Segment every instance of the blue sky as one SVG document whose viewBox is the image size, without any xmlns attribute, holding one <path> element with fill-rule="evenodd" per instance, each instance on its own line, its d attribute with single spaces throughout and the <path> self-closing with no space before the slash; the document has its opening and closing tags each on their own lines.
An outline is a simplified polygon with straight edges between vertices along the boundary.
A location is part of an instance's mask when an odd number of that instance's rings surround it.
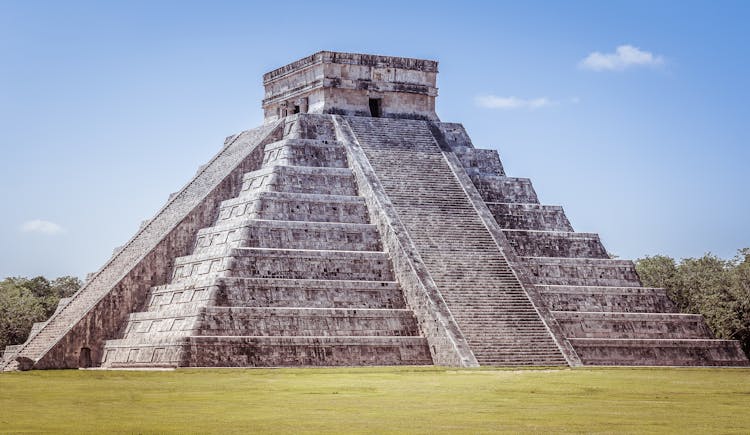
<svg viewBox="0 0 750 435">
<path fill-rule="evenodd" d="M 437 59 L 440 63 L 438 113 L 442 120 L 464 123 L 477 147 L 498 149 L 509 175 L 532 178 L 542 203 L 563 205 L 576 231 L 599 232 L 609 251 L 627 259 L 660 252 L 677 257 L 699 256 L 708 251 L 727 257 L 750 244 L 749 138 L 750 3 L 744 2 L 402 2 L 204 2 L 174 1 L 82 2 L 0 1 L 0 276 L 84 274 L 98 269 L 133 233 L 221 147 L 225 136 L 261 124 L 262 73 L 322 49 Z"/>
</svg>

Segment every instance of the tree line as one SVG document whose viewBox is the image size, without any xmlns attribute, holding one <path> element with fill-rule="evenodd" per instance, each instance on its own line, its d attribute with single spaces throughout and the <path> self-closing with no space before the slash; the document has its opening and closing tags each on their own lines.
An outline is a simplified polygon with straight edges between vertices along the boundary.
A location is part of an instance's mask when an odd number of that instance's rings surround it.
<svg viewBox="0 0 750 435">
<path fill-rule="evenodd" d="M 739 340 L 746 354 L 750 355 L 750 248 L 740 249 L 734 258 L 727 260 L 709 253 L 699 258 L 686 258 L 679 261 L 664 255 L 649 256 L 636 260 L 636 270 L 645 286 L 665 288 L 669 296 L 675 303 L 680 312 L 687 313 L 702 314 L 716 338 Z"/>
<path fill-rule="evenodd" d="M 679 261 L 664 255 L 646 256 L 635 261 L 637 272 L 645 286 L 665 288 L 680 312 L 702 314 L 717 338 L 739 340 L 745 352 L 750 356 L 750 248 L 740 249 L 734 258 L 727 260 L 709 253 L 699 258 L 686 258 Z M 0 352 L 6 345 L 21 344 L 27 339 L 33 323 L 47 320 L 54 312 L 61 298 L 69 297 L 81 287 L 81 281 L 77 277 L 66 276 L 51 280 L 39 276 L 34 278 L 11 277 L 0 281 Z"/>
<path fill-rule="evenodd" d="M 0 354 L 4 350 L 5 346 L 23 343 L 27 338 L 34 323 L 47 320 L 55 311 L 61 298 L 68 297 L 74 294 L 82 285 L 80 279 L 70 276 L 62 276 L 51 281 L 41 276 L 33 278 L 10 277 L 0 281 Z"/>
</svg>

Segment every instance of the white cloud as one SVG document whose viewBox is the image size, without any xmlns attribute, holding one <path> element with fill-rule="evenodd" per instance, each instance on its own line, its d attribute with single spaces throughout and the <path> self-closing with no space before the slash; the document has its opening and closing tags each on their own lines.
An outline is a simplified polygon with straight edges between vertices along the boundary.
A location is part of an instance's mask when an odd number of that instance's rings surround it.
<svg viewBox="0 0 750 435">
<path fill-rule="evenodd" d="M 61 234 L 64 230 L 61 226 L 53 222 L 43 220 L 39 219 L 33 219 L 35 220 L 30 220 L 23 223 L 20 228 L 22 232 L 37 233 L 49 235 Z"/>
<path fill-rule="evenodd" d="M 593 52 L 580 62 L 579 66 L 584 69 L 588 69 L 594 71 L 621 71 L 633 67 L 657 67 L 663 65 L 665 61 L 663 57 L 640 49 L 630 45 L 621 45 L 616 48 L 615 53 L 607 53 Z"/>
<path fill-rule="evenodd" d="M 475 97 L 475 104 L 483 108 L 508 110 L 515 109 L 527 109 L 531 110 L 550 106 L 558 104 L 558 103 L 545 97 L 530 99 L 523 99 L 512 96 L 508 97 L 502 97 L 491 95 L 484 95 Z"/>
</svg>

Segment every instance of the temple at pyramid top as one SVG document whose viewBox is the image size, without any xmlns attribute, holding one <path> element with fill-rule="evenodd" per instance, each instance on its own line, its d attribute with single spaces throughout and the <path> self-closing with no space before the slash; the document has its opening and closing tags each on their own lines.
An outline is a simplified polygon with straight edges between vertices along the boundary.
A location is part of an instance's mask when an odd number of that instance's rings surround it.
<svg viewBox="0 0 750 435">
<path fill-rule="evenodd" d="M 338 114 L 346 115 L 431 120 L 438 120 L 435 110 L 435 99 L 437 95 L 436 79 L 438 71 L 438 62 L 430 60 L 363 54 L 321 51 L 264 74 L 263 79 L 265 94 L 263 105 L 266 122 L 271 122 L 295 113 Z"/>
</svg>

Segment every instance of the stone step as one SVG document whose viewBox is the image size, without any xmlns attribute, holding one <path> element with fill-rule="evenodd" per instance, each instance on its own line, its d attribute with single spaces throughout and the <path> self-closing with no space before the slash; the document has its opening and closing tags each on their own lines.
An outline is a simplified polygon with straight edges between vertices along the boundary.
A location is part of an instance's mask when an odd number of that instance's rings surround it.
<svg viewBox="0 0 750 435">
<path fill-rule="evenodd" d="M 246 336 L 419 336 L 419 330 L 413 314 L 410 310 L 378 309 L 304 308 L 258 308 L 236 307 L 208 307 L 198 335 L 225 336 L 241 335 Z"/>
<path fill-rule="evenodd" d="M 559 349 L 548 349 L 534 348 L 527 345 L 526 347 L 511 347 L 499 349 L 488 349 L 483 352 L 488 354 L 492 352 L 493 356 L 480 356 L 478 359 L 481 365 L 488 365 L 486 363 L 504 361 L 508 362 L 517 361 L 526 361 L 530 363 L 533 361 L 543 362 L 549 365 L 567 365 L 566 361 L 561 355 Z"/>
<path fill-rule="evenodd" d="M 456 147 L 451 150 L 456 155 L 466 171 L 471 176 L 487 175 L 498 176 L 504 176 L 506 175 L 497 150 L 471 148 L 467 147 Z"/>
<path fill-rule="evenodd" d="M 539 201 L 530 179 L 526 178 L 481 175 L 472 177 L 472 181 L 479 193 L 486 202 L 511 203 L 538 204 Z"/>
<path fill-rule="evenodd" d="M 259 170 L 248 173 L 243 176 L 243 182 L 240 196 L 248 196 L 261 191 L 269 191 L 295 193 L 322 194 L 350 196 L 356 196 L 357 192 L 352 172 L 349 168 L 314 167 L 304 166 L 283 166 L 277 165 L 265 167 Z"/>
<path fill-rule="evenodd" d="M 520 354 L 524 354 L 528 352 L 541 353 L 551 353 L 556 354 L 558 351 L 556 345 L 548 346 L 543 343 L 538 345 L 534 343 L 534 339 L 539 338 L 534 336 L 529 336 L 529 340 L 508 341 L 504 342 L 500 341 L 496 343 L 488 344 L 486 342 L 476 341 L 471 341 L 473 348 L 488 350 L 492 349 L 507 350 L 513 349 Z M 498 337 L 489 336 L 496 339 Z"/>
<path fill-rule="evenodd" d="M 430 125 L 434 135 L 436 130 L 441 137 L 441 143 L 444 143 L 450 150 L 454 151 L 458 149 L 474 148 L 472 141 L 462 124 L 458 123 L 444 122 L 441 122 Z"/>
<path fill-rule="evenodd" d="M 11 361 L 4 362 L 0 359 L 0 372 L 13 372 L 19 370 L 20 366 L 18 362 L 14 360 L 9 360 Z"/>
<path fill-rule="evenodd" d="M 66 298 L 61 298 L 58 302 L 55 312 L 53 315 L 56 314 L 61 311 L 64 307 L 68 305 L 72 299 L 72 297 L 64 297 Z"/>
<path fill-rule="evenodd" d="M 558 323 L 562 328 L 568 338 L 606 338 L 629 339 L 689 339 L 712 338 L 712 334 L 701 315 L 666 313 L 622 313 L 588 312 L 554 311 L 552 313 Z"/>
<path fill-rule="evenodd" d="M 530 316 L 520 316 L 519 313 L 507 312 L 502 315 L 492 315 L 481 313 L 463 313 L 464 315 L 455 317 L 460 320 L 472 320 L 471 324 L 466 325 L 463 329 L 470 330 L 483 330 L 486 325 L 495 325 L 495 330 L 506 329 L 513 329 L 520 330 L 524 329 L 530 331 L 546 331 L 543 325 L 540 325 L 538 321 L 532 323 L 532 320 L 537 320 Z M 491 334 L 495 331 L 487 331 L 487 334 Z"/>
<path fill-rule="evenodd" d="M 196 307 L 204 306 L 215 297 L 215 294 L 219 287 L 216 277 L 212 275 L 205 275 L 198 278 L 188 279 L 170 284 L 152 287 L 147 306 L 149 311 L 154 311 L 164 309 L 173 306 L 185 306 L 187 310 Z"/>
<path fill-rule="evenodd" d="M 337 136 L 332 116 L 325 114 L 312 114 L 309 113 L 301 115 L 292 115 L 287 117 L 286 131 L 285 135 L 288 137 L 324 140 L 335 141 Z"/>
<path fill-rule="evenodd" d="M 233 256 L 238 248 L 228 248 L 199 254 L 177 257 L 174 261 L 174 266 L 172 280 L 173 284 L 186 281 L 192 282 L 197 279 L 206 280 L 213 277 L 226 276 L 231 269 L 234 261 Z"/>
<path fill-rule="evenodd" d="M 253 247 L 291 249 L 358 250 L 376 251 L 381 249 L 377 229 L 374 225 L 332 222 L 287 221 L 255 219 L 232 219 L 216 226 L 202 229 L 198 232 L 194 253 L 206 252 L 217 247 Z"/>
<path fill-rule="evenodd" d="M 301 250 L 260 248 L 232 248 L 222 254 L 216 253 L 186 256 L 175 259 L 173 281 L 175 282 L 211 274 L 218 277 L 230 276 L 256 278 L 320 279 L 339 280 L 392 281 L 393 277 L 389 258 L 385 252 L 361 251 Z"/>
<path fill-rule="evenodd" d="M 543 333 L 534 334 L 512 331 L 506 331 L 501 333 L 479 335 L 475 338 L 468 341 L 474 352 L 478 352 L 486 357 L 492 357 L 491 353 L 494 351 L 501 352 L 506 352 L 510 349 L 515 349 L 520 352 L 524 352 L 528 351 L 538 353 L 538 349 L 546 349 L 552 352 L 560 352 L 554 344 L 547 344 Z M 517 338 L 511 339 L 507 339 L 510 334 L 516 334 Z M 542 344 L 537 346 L 533 343 L 538 341 Z M 486 342 L 493 342 L 487 346 Z M 473 333 L 477 331 L 469 331 Z"/>
<path fill-rule="evenodd" d="M 504 230 L 503 232 L 518 256 L 545 257 L 586 258 L 610 259 L 610 257 L 600 240 L 598 235 L 593 233 L 586 233 L 551 231 L 525 230 Z"/>
<path fill-rule="evenodd" d="M 574 348 L 584 365 L 657 366 L 748 366 L 748 360 L 737 341 L 731 340 L 697 339 L 680 340 L 676 339 L 611 339 L 589 338 L 572 338 L 568 340 Z"/>
<path fill-rule="evenodd" d="M 222 278 L 220 288 L 216 297 L 215 305 L 225 306 L 338 308 L 406 308 L 400 287 L 395 281 L 361 281 L 259 278 Z"/>
<path fill-rule="evenodd" d="M 146 344 L 124 340 L 111 340 L 107 342 L 104 366 L 109 367 L 147 367 L 160 366 L 213 367 L 262 367 L 388 365 L 432 365 L 432 359 L 425 339 L 421 337 L 307 337 L 197 336 L 186 338 L 180 343 L 152 343 Z"/>
<path fill-rule="evenodd" d="M 280 192 L 260 192 L 254 195 L 222 201 L 217 224 L 222 224 L 231 219 L 246 219 L 250 218 L 270 220 L 328 222 L 355 223 L 368 223 L 369 219 L 363 197 L 309 194 Z"/>
<path fill-rule="evenodd" d="M 562 231 L 573 231 L 572 226 L 566 216 L 562 207 L 556 206 L 536 204 L 518 203 L 486 202 L 488 208 L 501 228 L 506 229 L 531 230 Z"/>
<path fill-rule="evenodd" d="M 187 337 L 176 338 L 162 337 L 161 340 L 155 339 L 147 342 L 142 339 L 127 339 L 109 340 L 105 343 L 101 368 L 131 368 L 146 367 L 150 368 L 167 367 L 177 367 L 185 365 L 185 352 L 188 341 Z"/>
<path fill-rule="evenodd" d="M 202 307 L 189 310 L 181 310 L 172 308 L 157 311 L 137 312 L 130 314 L 128 323 L 125 330 L 124 339 L 139 340 L 146 342 L 156 340 L 175 340 L 180 338 L 199 334 L 203 317 L 203 312 L 205 308 Z"/>
<path fill-rule="evenodd" d="M 537 284 L 556 285 L 601 286 L 633 287 L 640 287 L 641 284 L 632 261 L 611 259 L 587 259 L 540 257 L 520 257 L 529 270 L 532 278 Z"/>
<path fill-rule="evenodd" d="M 341 143 L 323 140 L 307 139 L 284 139 L 284 140 L 265 145 L 263 165 L 266 166 L 276 165 L 295 166 L 328 167 L 344 168 L 348 167 L 348 163 L 345 149 Z"/>
<path fill-rule="evenodd" d="M 256 248 L 245 248 L 235 250 L 235 267 L 231 276 L 240 277 L 307 279 L 383 281 L 393 281 L 393 276 L 390 261 L 386 253 L 382 252 L 354 251 L 281 250 Z"/>
<path fill-rule="evenodd" d="M 29 333 L 29 337 L 30 336 L 37 334 L 47 323 L 47 321 L 44 321 L 40 322 L 34 322 Z"/>
<path fill-rule="evenodd" d="M 15 356 L 17 352 L 23 346 L 19 344 L 20 345 L 7 345 L 4 349 L 0 359 L 0 362 L 10 362 Z"/>
<path fill-rule="evenodd" d="M 125 339 L 141 339 L 145 341 L 159 339 L 201 335 L 222 336 L 418 336 L 419 331 L 416 321 L 411 311 L 404 309 L 299 308 L 253 307 L 222 307 L 210 306 L 193 313 L 168 310 L 132 313 L 125 333 Z"/>
<path fill-rule="evenodd" d="M 457 298 L 451 299 L 451 302 L 456 304 L 466 309 L 477 308 L 481 308 L 489 304 L 500 308 L 505 312 L 517 313 L 527 311 L 529 307 L 529 302 L 515 301 L 516 300 L 493 298 L 494 297 L 481 298 L 477 297 L 470 300 L 465 300 L 468 298 Z"/>
<path fill-rule="evenodd" d="M 523 360 L 492 360 L 479 362 L 481 366 L 514 367 L 532 366 L 539 367 L 550 367 L 567 366 L 567 363 L 563 361 L 559 361 L 552 363 L 548 360 L 521 359 Z"/>
<path fill-rule="evenodd" d="M 658 313 L 672 313 L 677 312 L 677 308 L 667 295 L 665 289 L 642 287 L 612 287 L 578 286 L 538 285 L 537 287 L 547 307 L 554 311 L 576 311 L 633 312 Z"/>
<path fill-rule="evenodd" d="M 524 346 L 519 344 L 518 346 L 511 346 L 499 348 L 494 348 L 482 349 L 483 353 L 488 354 L 493 354 L 493 356 L 481 356 L 479 361 L 491 361 L 504 360 L 508 361 L 513 360 L 542 360 L 548 363 L 560 363 L 565 364 L 565 360 L 561 355 L 559 349 L 553 348 L 538 348 L 528 345 Z"/>
<path fill-rule="evenodd" d="M 405 308 L 403 297 L 398 283 L 394 281 L 360 281 L 304 279 L 211 277 L 207 280 L 189 280 L 152 288 L 148 304 L 148 311 L 168 310 L 176 307 L 182 310 L 191 310 L 211 304 L 222 306 L 273 307 L 342 308 Z"/>
</svg>

